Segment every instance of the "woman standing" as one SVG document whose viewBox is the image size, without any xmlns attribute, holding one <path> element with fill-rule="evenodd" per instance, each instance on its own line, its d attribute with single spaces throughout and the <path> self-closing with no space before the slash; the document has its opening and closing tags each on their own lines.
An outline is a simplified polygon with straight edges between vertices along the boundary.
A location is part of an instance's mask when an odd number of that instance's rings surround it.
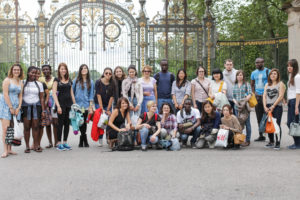
<svg viewBox="0 0 300 200">
<path fill-rule="evenodd" d="M 45 111 L 46 111 L 45 115 L 49 115 L 50 113 L 50 112 L 47 106 L 46 105 L 48 104 L 49 98 L 49 91 L 46 84 L 43 81 L 42 86 L 43 84 L 44 95 L 44 99 Z M 39 147 L 42 149 L 40 146 L 41 140 L 42 139 L 44 126 L 43 127 L 40 123 L 39 136 Z M 40 68 L 37 68 L 36 75 L 36 80 L 39 80 L 41 73 L 41 72 Z M 35 145 L 31 146 L 33 147 Z M 30 148 L 33 149 L 34 149 L 34 148 Z"/>
<path fill-rule="evenodd" d="M 191 84 L 187 79 L 187 75 L 185 70 L 183 69 L 179 69 L 177 73 L 176 81 L 173 82 L 172 86 L 172 90 L 171 95 L 172 93 L 172 99 L 177 112 L 178 111 L 181 110 L 183 107 L 184 100 L 188 98 L 191 92 Z"/>
<path fill-rule="evenodd" d="M 141 105 L 143 101 L 143 88 L 137 77 L 137 73 L 136 69 L 134 65 L 130 65 L 128 68 L 128 77 L 123 81 L 122 85 L 122 89 L 123 97 L 127 98 L 129 100 L 130 110 L 130 115 L 131 117 L 134 113 L 139 116 L 141 112 Z"/>
<path fill-rule="evenodd" d="M 179 133 L 177 133 L 177 120 L 173 110 L 170 104 L 166 102 L 164 103 L 163 103 L 159 113 L 161 115 L 159 115 L 161 119 L 161 129 L 160 138 L 163 139 L 169 140 L 172 138 L 174 138 L 179 137 Z"/>
<path fill-rule="evenodd" d="M 109 140 L 109 148 L 110 146 L 111 150 L 117 141 L 118 133 L 122 131 L 128 131 L 130 128 L 131 123 L 130 118 L 129 107 L 129 103 L 127 99 L 123 97 L 120 97 L 118 101 L 117 106 L 113 111 L 108 123 L 107 129 L 106 129 Z M 125 124 L 125 119 L 127 122 L 126 126 Z"/>
<path fill-rule="evenodd" d="M 58 139 L 57 150 L 63 151 L 66 150 L 71 150 L 71 148 L 67 143 L 67 142 L 69 131 L 70 122 L 69 117 L 69 113 L 71 109 L 72 104 L 75 104 L 75 100 L 73 91 L 72 87 L 72 83 L 69 77 L 68 66 L 64 63 L 60 63 L 58 67 L 58 77 L 54 79 L 53 90 L 53 97 L 55 102 L 56 108 L 58 115 Z M 63 144 L 62 141 L 62 132 L 64 131 Z"/>
<path fill-rule="evenodd" d="M 6 158 L 9 154 L 14 155 L 16 155 L 16 153 L 12 151 L 11 145 L 7 145 L 5 142 L 6 132 L 11 120 L 13 116 L 14 115 L 19 117 L 16 118 L 20 119 L 20 116 L 21 112 L 20 112 L 22 101 L 22 90 L 23 85 L 21 80 L 22 80 L 24 76 L 23 71 L 20 64 L 13 64 L 9 70 L 8 75 L 4 80 L 2 85 L 3 91 L 3 95 L 0 96 L 0 118 L 2 125 L 2 140 L 4 148 L 4 151 L 0 158 Z"/>
<path fill-rule="evenodd" d="M 148 65 L 145 65 L 142 70 L 143 76 L 139 80 L 142 86 L 143 90 L 143 96 L 144 94 L 143 101 L 141 111 L 141 113 L 147 112 L 148 111 L 147 106 L 148 101 L 152 101 L 157 102 L 157 93 L 156 80 L 152 77 L 150 77 L 150 76 L 152 72 L 152 67 Z"/>
<path fill-rule="evenodd" d="M 240 145 L 238 144 L 234 144 L 234 135 L 238 133 L 241 133 L 241 127 L 239 122 L 237 118 L 233 113 L 233 111 L 230 105 L 229 104 L 225 104 L 227 105 L 224 105 L 222 110 L 224 117 L 221 118 L 221 122 L 222 124 L 220 126 L 221 129 L 229 130 L 228 140 L 228 144 L 227 148 L 239 149 L 240 147 Z"/>
<path fill-rule="evenodd" d="M 290 124 L 295 121 L 298 122 L 299 120 L 299 114 L 297 117 L 295 114 L 295 109 L 300 111 L 300 105 L 297 109 L 296 106 L 296 85 L 300 85 L 300 82 L 297 82 L 297 80 L 300 80 L 299 69 L 298 63 L 296 59 L 292 59 L 288 61 L 287 65 L 288 77 L 289 75 L 288 88 L 287 96 L 288 102 L 288 114 L 287 125 L 290 129 Z M 299 149 L 300 147 L 300 137 L 293 137 L 295 143 L 287 147 L 290 149 Z"/>
<path fill-rule="evenodd" d="M 114 105 L 115 107 L 117 103 L 119 98 L 123 96 L 122 93 L 122 83 L 125 78 L 126 78 L 126 75 L 122 67 L 118 66 L 114 69 L 114 82 L 115 88 L 114 101 Z"/>
<path fill-rule="evenodd" d="M 206 100 L 209 96 L 209 90 L 211 82 L 208 78 L 204 77 L 206 76 L 206 70 L 204 67 L 200 66 L 199 68 L 198 66 L 196 73 L 197 77 L 191 81 L 191 95 L 193 103 L 193 107 L 196 108 L 198 108 L 199 112 L 202 113 L 202 105 Z"/>
<path fill-rule="evenodd" d="M 40 141 L 40 119 L 45 117 L 44 93 L 43 86 L 41 82 L 36 81 L 37 68 L 33 66 L 29 66 L 27 73 L 27 78 L 24 84 L 23 91 L 22 112 L 22 116 L 24 127 L 24 135 L 26 146 L 25 153 L 30 153 L 29 141 L 30 139 L 30 132 L 32 128 L 33 141 L 34 145 L 33 146 L 33 150 L 37 152 L 43 152 L 39 145 Z"/>
<path fill-rule="evenodd" d="M 54 145 L 56 148 L 57 142 L 58 144 L 57 133 L 58 120 L 57 117 L 57 112 L 54 112 L 55 102 L 54 102 L 52 89 L 54 81 L 55 78 L 51 75 L 52 73 L 52 69 L 50 65 L 43 65 L 42 68 L 43 76 L 39 78 L 39 81 L 46 84 L 49 92 L 49 99 L 47 103 L 46 101 L 46 109 L 51 113 L 52 117 L 52 123 L 54 139 L 54 143 L 53 145 L 51 131 L 51 125 L 47 126 L 46 127 L 46 131 L 49 143 L 49 145 L 45 147 L 48 148 L 52 148 L 53 146 Z"/>
<path fill-rule="evenodd" d="M 227 89 L 227 85 L 225 81 L 223 81 L 223 74 L 221 70 L 217 68 L 212 71 L 212 79 L 209 91 L 209 96 L 213 101 L 214 99 L 214 104 L 218 104 L 216 106 L 219 111 L 221 111 L 224 105 L 228 103 L 229 103 L 226 96 Z M 224 100 L 225 97 L 226 103 Z"/>
<path fill-rule="evenodd" d="M 275 118 L 278 125 L 280 127 L 283 110 L 282 103 L 284 96 L 285 91 L 286 89 L 284 84 L 280 80 L 280 74 L 278 69 L 272 69 L 268 77 L 268 82 L 265 86 L 263 97 L 263 103 L 265 112 L 267 113 L 271 112 L 273 117 L 274 118 Z M 264 147 L 269 148 L 273 148 L 276 150 L 280 150 L 281 131 L 280 129 L 280 134 L 279 139 L 277 135 L 276 136 L 276 142 L 274 147 L 274 134 L 268 134 L 269 139 L 269 143 Z"/>
<path fill-rule="evenodd" d="M 243 104 L 245 105 L 244 108 L 251 97 L 252 93 L 252 92 L 250 84 L 247 81 L 246 83 L 245 74 L 242 70 L 238 70 L 236 74 L 236 80 L 235 84 L 233 88 L 233 101 L 235 104 L 234 109 L 237 111 L 234 113 L 238 113 L 238 108 L 239 104 Z M 246 127 L 246 140 L 244 144 L 241 145 L 244 146 L 248 146 L 250 145 L 251 133 L 250 114 L 249 112 L 249 117 L 247 118 L 245 123 Z"/>
<path fill-rule="evenodd" d="M 81 134 L 79 143 L 79 147 L 89 147 L 89 146 L 86 133 L 87 127 L 86 119 L 87 119 L 88 114 L 92 114 L 93 112 L 93 107 L 92 109 L 93 104 L 94 90 L 94 84 L 93 80 L 90 79 L 90 75 L 88 67 L 86 64 L 82 64 L 79 69 L 78 75 L 76 79 L 75 81 L 74 79 L 72 86 L 75 98 L 76 103 L 84 110 L 83 116 L 84 118 L 84 122 L 80 128 L 79 127 Z"/>
<path fill-rule="evenodd" d="M 96 109 L 101 108 L 106 114 L 110 116 L 111 114 L 111 110 L 114 97 L 113 97 L 115 89 L 115 88 L 112 77 L 112 69 L 110 68 L 105 68 L 103 74 L 100 79 L 96 81 L 95 85 L 95 89 L 96 93 L 94 98 L 95 106 Z M 103 136 L 102 134 L 99 138 L 99 146 L 102 146 L 103 144 Z"/>
</svg>

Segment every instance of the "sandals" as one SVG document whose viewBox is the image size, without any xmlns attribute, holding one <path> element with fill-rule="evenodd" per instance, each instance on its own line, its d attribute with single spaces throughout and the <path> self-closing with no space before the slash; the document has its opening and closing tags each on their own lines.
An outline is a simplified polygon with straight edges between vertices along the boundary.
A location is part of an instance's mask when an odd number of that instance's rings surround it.
<svg viewBox="0 0 300 200">
<path fill-rule="evenodd" d="M 44 148 L 52 148 L 53 146 L 54 145 L 50 143 L 49 145 Z"/>
<path fill-rule="evenodd" d="M 5 154 L 4 152 L 1 156 L 1 158 L 5 158 L 8 157 L 8 153 Z"/>
<path fill-rule="evenodd" d="M 32 151 L 28 148 L 26 149 L 25 149 L 24 153 L 30 153 Z"/>
<path fill-rule="evenodd" d="M 42 148 L 40 147 L 38 147 L 33 150 L 36 152 L 42 152 Z"/>
</svg>

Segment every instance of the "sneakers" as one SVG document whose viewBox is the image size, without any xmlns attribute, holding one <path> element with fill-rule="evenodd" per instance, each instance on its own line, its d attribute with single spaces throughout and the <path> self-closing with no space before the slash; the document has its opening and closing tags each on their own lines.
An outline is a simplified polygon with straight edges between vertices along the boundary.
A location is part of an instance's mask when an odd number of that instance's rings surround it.
<svg viewBox="0 0 300 200">
<path fill-rule="evenodd" d="M 63 144 L 58 144 L 60 145 L 57 145 L 56 149 L 60 151 L 65 151 L 66 150 Z"/>
<path fill-rule="evenodd" d="M 141 147 L 142 152 L 143 151 L 147 151 L 147 146 L 143 145 Z"/>
<path fill-rule="evenodd" d="M 103 145 L 103 139 L 99 139 L 99 147 L 102 147 Z"/>
<path fill-rule="evenodd" d="M 274 143 L 269 143 L 265 145 L 265 148 L 273 148 L 274 147 Z"/>
<path fill-rule="evenodd" d="M 256 142 L 265 141 L 265 137 L 263 136 L 259 136 L 258 138 L 254 140 Z"/>
<path fill-rule="evenodd" d="M 72 148 L 66 143 L 64 143 L 63 146 L 65 149 L 66 150 L 72 150 Z"/>
<path fill-rule="evenodd" d="M 280 144 L 278 143 L 276 143 L 275 147 L 272 149 L 276 150 L 280 150 Z"/>
</svg>

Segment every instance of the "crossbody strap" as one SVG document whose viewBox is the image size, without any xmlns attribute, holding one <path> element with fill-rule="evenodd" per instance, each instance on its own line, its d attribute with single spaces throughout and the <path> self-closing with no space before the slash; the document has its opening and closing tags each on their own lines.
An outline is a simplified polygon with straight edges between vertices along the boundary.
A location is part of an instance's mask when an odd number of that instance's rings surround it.
<svg viewBox="0 0 300 200">
<path fill-rule="evenodd" d="M 221 81 L 221 82 L 218 92 L 221 92 L 223 87 L 224 81 Z"/>
<path fill-rule="evenodd" d="M 201 82 L 196 79 L 195 79 L 197 83 L 201 86 L 207 95 L 208 96 L 209 96 L 207 91 L 206 91 L 204 87 L 201 83 Z"/>
</svg>

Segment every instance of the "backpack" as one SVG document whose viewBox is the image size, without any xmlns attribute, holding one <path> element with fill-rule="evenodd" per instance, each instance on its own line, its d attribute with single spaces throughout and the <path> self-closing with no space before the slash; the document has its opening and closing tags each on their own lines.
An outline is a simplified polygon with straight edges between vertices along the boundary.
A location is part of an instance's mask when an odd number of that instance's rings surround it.
<svg viewBox="0 0 300 200">
<path fill-rule="evenodd" d="M 134 135 L 132 131 L 130 129 L 129 131 L 119 132 L 118 135 L 118 143 L 117 150 L 120 151 L 129 151 L 134 150 Z"/>
<path fill-rule="evenodd" d="M 156 84 L 158 87 L 160 77 L 160 73 L 158 72 L 159 73 L 155 74 L 154 79 L 156 79 L 157 83 L 156 81 Z M 170 75 L 170 85 L 172 89 L 172 85 L 175 79 L 175 77 L 171 72 Z"/>
<path fill-rule="evenodd" d="M 157 129 L 156 125 L 152 126 L 151 127 L 149 130 L 149 133 L 147 134 L 151 135 L 157 131 Z M 147 112 L 144 112 L 143 122 L 144 121 L 146 120 Z M 155 112 L 154 117 L 155 115 L 155 123 L 157 121 L 158 117 L 158 116 Z M 148 123 L 151 119 L 149 119 L 144 123 Z"/>
</svg>

